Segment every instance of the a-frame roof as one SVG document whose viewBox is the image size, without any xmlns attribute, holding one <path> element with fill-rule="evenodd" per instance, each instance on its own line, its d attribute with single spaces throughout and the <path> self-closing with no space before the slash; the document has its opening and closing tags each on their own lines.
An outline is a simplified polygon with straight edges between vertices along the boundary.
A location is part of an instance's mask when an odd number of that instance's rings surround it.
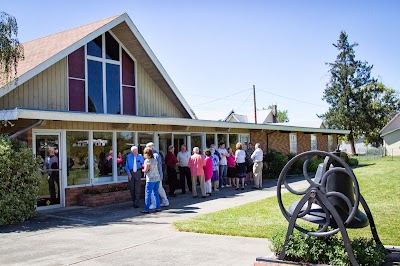
<svg viewBox="0 0 400 266">
<path fill-rule="evenodd" d="M 115 16 L 82 26 L 51 35 L 31 41 L 23 43 L 25 60 L 19 62 L 17 72 L 17 80 L 12 82 L 4 89 L 0 93 L 0 98 L 6 94 L 44 70 L 103 33 L 110 30 L 115 34 L 166 95 L 182 112 L 187 114 L 191 118 L 196 119 L 197 117 L 175 85 L 128 15 L 125 13 L 120 15 Z"/>
</svg>

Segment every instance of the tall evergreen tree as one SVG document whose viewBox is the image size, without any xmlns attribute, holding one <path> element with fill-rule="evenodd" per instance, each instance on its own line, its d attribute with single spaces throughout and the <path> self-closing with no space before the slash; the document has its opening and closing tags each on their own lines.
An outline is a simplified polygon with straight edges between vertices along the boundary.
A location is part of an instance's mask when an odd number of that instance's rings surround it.
<svg viewBox="0 0 400 266">
<path fill-rule="evenodd" d="M 349 45 L 348 36 L 343 30 L 336 44 L 332 44 L 340 51 L 337 56 L 335 62 L 326 64 L 330 67 L 330 80 L 327 84 L 322 99 L 326 101 L 330 106 L 327 112 L 319 117 L 324 119 L 327 125 L 334 128 L 350 130 L 347 140 L 351 143 L 351 151 L 354 155 L 355 149 L 355 141 L 362 136 L 366 137 L 366 140 L 375 144 L 381 127 L 381 121 L 388 121 L 393 112 L 399 109 L 399 101 L 394 90 L 388 89 L 371 77 L 371 71 L 373 66 L 364 61 L 356 60 L 355 55 L 354 47 L 358 46 L 357 42 Z"/>
<path fill-rule="evenodd" d="M 17 68 L 18 62 L 24 58 L 23 51 L 23 46 L 19 42 L 17 36 L 18 32 L 18 28 L 16 18 L 4 12 L 0 12 L 0 88 L 2 88 L 15 78 L 17 75 Z"/>
</svg>

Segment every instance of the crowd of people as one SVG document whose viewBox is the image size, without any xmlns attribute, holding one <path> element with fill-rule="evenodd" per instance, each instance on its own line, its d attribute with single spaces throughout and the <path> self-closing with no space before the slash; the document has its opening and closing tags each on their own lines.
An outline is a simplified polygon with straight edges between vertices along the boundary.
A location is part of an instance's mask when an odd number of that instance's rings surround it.
<svg viewBox="0 0 400 266">
<path fill-rule="evenodd" d="M 223 188 L 228 188 L 232 187 L 236 190 L 244 190 L 246 185 L 253 184 L 252 189 L 262 189 L 263 152 L 259 143 L 256 143 L 254 149 L 251 142 L 246 150 L 243 149 L 242 143 L 238 142 L 235 146 L 235 153 L 230 147 L 226 148 L 224 142 L 220 142 L 218 149 L 214 143 L 201 154 L 199 147 L 193 147 L 193 154 L 187 150 L 186 145 L 181 145 L 181 149 L 175 156 L 175 148 L 172 144 L 168 147 L 168 151 L 165 157 L 165 161 L 167 177 L 169 187 L 168 196 L 173 197 L 177 196 L 176 192 L 180 187 L 182 195 L 186 193 L 186 185 L 194 198 L 198 197 L 197 188 L 199 184 L 202 199 L 211 196 L 213 192 L 217 192 Z M 128 185 L 130 190 L 134 208 L 139 208 L 141 178 L 143 173 L 146 179 L 144 208 L 141 213 L 148 213 L 154 208 L 156 212 L 161 211 L 161 207 L 169 206 L 167 194 L 163 186 L 164 177 L 162 157 L 156 149 L 153 142 L 147 143 L 142 155 L 138 153 L 138 147 L 134 146 L 131 147 L 131 153 L 127 155 L 125 170 L 128 175 Z M 179 172 L 179 183 L 177 169 Z"/>
</svg>

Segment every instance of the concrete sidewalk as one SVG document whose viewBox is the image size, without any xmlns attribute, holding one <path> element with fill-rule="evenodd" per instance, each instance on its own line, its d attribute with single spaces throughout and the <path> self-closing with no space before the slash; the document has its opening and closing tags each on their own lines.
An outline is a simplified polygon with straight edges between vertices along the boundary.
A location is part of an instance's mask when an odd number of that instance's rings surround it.
<svg viewBox="0 0 400 266">
<path fill-rule="evenodd" d="M 252 265 L 256 257 L 263 256 L 271 256 L 268 240 L 264 239 L 199 234 L 193 233 L 179 232 L 173 228 L 172 222 L 244 204 L 276 195 L 276 180 L 267 180 L 263 190 L 255 190 L 236 191 L 232 188 L 226 188 L 205 199 L 198 198 L 194 199 L 189 195 L 179 195 L 175 198 L 170 198 L 170 207 L 161 212 L 142 215 L 139 209 L 133 209 L 130 203 L 125 203 L 92 208 L 83 207 L 67 208 L 39 213 L 37 217 L 27 222 L 17 225 L 0 227 L 0 265 L 179 265 Z M 300 187 L 305 186 L 304 181 L 293 180 L 293 187 Z"/>
</svg>

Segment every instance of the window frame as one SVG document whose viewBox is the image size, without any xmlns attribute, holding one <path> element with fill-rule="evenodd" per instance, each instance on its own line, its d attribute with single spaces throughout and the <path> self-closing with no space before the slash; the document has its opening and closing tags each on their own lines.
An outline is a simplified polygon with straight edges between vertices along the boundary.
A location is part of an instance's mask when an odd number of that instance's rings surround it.
<svg viewBox="0 0 400 266">
<path fill-rule="evenodd" d="M 310 134 L 310 149 L 311 151 L 316 150 L 318 150 L 318 139 L 317 134 Z M 315 139 L 315 148 L 313 148 L 313 136 Z"/>
<path fill-rule="evenodd" d="M 289 152 L 293 154 L 297 154 L 297 133 L 293 132 L 291 133 L 289 133 Z M 293 140 L 295 141 L 292 141 L 292 139 L 293 135 L 294 136 Z M 294 149 L 292 149 L 292 146 L 294 146 Z"/>
<path fill-rule="evenodd" d="M 66 56 L 67 62 L 67 103 L 68 111 L 70 111 L 70 107 L 69 86 L 69 79 L 73 79 L 80 80 L 85 82 L 85 113 L 88 113 L 88 66 L 87 59 L 95 61 L 102 62 L 102 71 L 103 75 L 102 79 L 103 83 L 103 106 L 104 114 L 107 114 L 107 109 L 106 84 L 106 63 L 114 64 L 119 66 L 120 84 L 120 115 L 124 115 L 123 110 L 123 86 L 125 86 L 133 88 L 135 92 L 135 115 L 138 115 L 138 77 L 137 73 L 138 63 L 136 59 L 125 46 L 111 30 L 107 31 L 119 44 L 119 61 L 112 60 L 110 59 L 106 59 L 105 32 L 101 34 L 102 38 L 102 56 L 101 58 L 93 56 L 87 54 L 87 50 L 88 43 L 83 45 L 84 49 L 85 78 L 83 79 L 69 77 L 68 60 L 68 56 Z M 134 86 L 128 85 L 124 85 L 122 81 L 122 48 L 134 63 L 134 72 L 135 84 Z"/>
</svg>

